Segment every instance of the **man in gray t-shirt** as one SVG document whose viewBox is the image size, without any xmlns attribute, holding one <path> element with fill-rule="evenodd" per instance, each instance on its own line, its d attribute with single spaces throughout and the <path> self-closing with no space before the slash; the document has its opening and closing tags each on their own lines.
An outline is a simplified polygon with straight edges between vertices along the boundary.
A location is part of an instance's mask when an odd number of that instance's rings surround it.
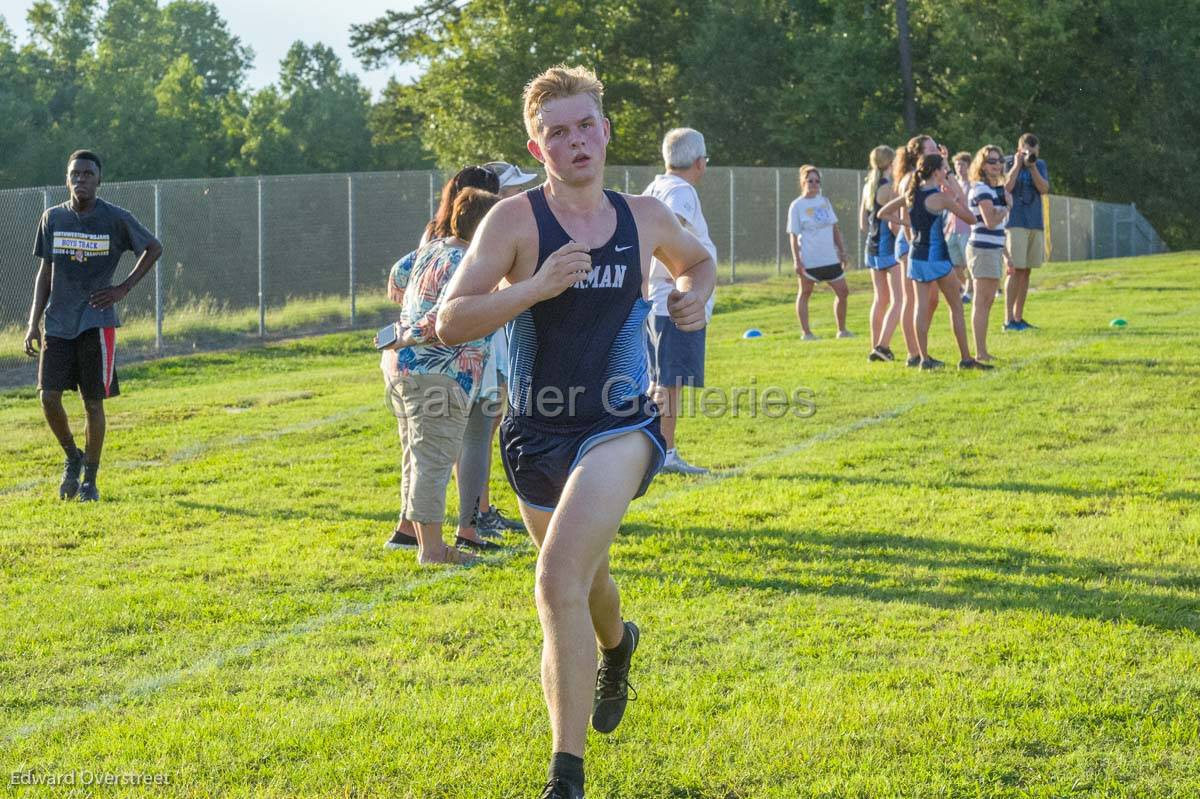
<svg viewBox="0 0 1200 799">
<path fill-rule="evenodd" d="M 24 344 L 27 355 L 39 357 L 38 386 L 45 418 L 67 456 L 59 496 L 68 499 L 78 495 L 81 501 L 97 501 L 96 475 L 105 434 L 104 399 L 120 393 L 114 367 L 115 329 L 120 323 L 114 306 L 149 272 L 163 251 L 157 239 L 127 211 L 96 197 L 101 180 L 100 158 L 93 152 L 81 150 L 69 156 L 67 178 L 70 200 L 45 211 L 39 224 L 33 252 L 40 262 Z M 86 410 L 86 453 L 77 449 L 62 401 L 62 391 L 79 389 Z M 139 256 L 132 273 L 121 284 L 112 285 L 112 277 L 124 252 L 132 250 Z M 39 328 L 45 314 L 45 337 Z"/>
</svg>

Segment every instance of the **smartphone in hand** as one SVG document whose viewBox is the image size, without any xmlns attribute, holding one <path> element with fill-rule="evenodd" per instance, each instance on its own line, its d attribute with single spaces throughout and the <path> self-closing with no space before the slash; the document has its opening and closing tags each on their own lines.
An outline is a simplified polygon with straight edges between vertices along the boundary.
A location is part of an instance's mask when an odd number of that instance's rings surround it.
<svg viewBox="0 0 1200 799">
<path fill-rule="evenodd" d="M 398 326 L 395 322 L 380 329 L 375 336 L 374 341 L 376 349 L 381 350 L 387 349 L 398 340 Z"/>
</svg>

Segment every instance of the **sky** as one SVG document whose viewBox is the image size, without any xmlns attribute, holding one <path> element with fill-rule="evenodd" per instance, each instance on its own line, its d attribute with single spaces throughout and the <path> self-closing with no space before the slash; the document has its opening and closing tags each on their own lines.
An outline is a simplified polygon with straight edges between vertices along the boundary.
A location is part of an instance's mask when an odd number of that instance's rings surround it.
<svg viewBox="0 0 1200 799">
<path fill-rule="evenodd" d="M 344 68 L 357 74 L 373 95 L 378 96 L 392 74 L 405 81 L 418 74 L 413 67 L 393 64 L 381 70 L 367 71 L 354 56 L 349 46 L 349 29 L 352 24 L 367 22 L 380 16 L 390 9 L 409 10 L 417 4 L 417 0 L 208 0 L 217 7 L 232 33 L 254 50 L 254 63 L 246 78 L 250 88 L 258 88 L 276 81 L 279 63 L 292 43 L 298 39 L 310 44 L 319 41 L 332 47 L 341 59 Z M 0 0 L 0 13 L 21 42 L 27 41 L 26 13 L 33 0 Z M 169 0 L 159 0 L 161 6 Z"/>
</svg>

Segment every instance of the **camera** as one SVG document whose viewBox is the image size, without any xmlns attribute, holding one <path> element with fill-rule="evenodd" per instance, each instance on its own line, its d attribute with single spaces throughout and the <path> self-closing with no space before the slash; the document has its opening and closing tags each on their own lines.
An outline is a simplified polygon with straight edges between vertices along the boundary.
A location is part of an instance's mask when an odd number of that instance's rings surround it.
<svg viewBox="0 0 1200 799">
<path fill-rule="evenodd" d="M 1038 158 L 1036 154 L 1032 152 L 1027 152 L 1025 158 L 1025 165 L 1031 168 L 1036 166 Z"/>
</svg>

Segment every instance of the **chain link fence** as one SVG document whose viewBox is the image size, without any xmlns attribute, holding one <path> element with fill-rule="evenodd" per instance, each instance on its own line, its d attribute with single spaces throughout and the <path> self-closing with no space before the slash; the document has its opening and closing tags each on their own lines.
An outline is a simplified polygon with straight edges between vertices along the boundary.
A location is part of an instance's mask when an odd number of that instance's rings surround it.
<svg viewBox="0 0 1200 799">
<path fill-rule="evenodd" d="M 381 325 L 396 315 L 383 290 L 391 263 L 414 247 L 435 208 L 445 175 L 434 171 L 105 183 L 100 196 L 133 212 L 165 245 L 160 265 L 119 306 L 123 324 L 118 351 L 120 360 L 229 347 L 267 338 Z M 721 282 L 756 280 L 791 272 L 785 214 L 799 187 L 796 168 L 710 167 L 698 190 L 710 233 L 718 251 Z M 21 350 L 37 266 L 32 251 L 37 223 L 44 209 L 68 199 L 65 187 L 0 190 L 0 385 L 28 384 L 34 380 L 33 363 Z M 1052 261 L 1069 261 L 1149 254 L 1166 251 L 1164 243 L 1135 207 L 1053 195 L 1048 228 Z M 823 190 L 835 207 L 853 267 L 861 267 L 865 236 L 859 225 L 858 202 L 866 173 L 857 170 L 823 169 Z M 615 189 L 638 194 L 660 170 L 654 166 L 607 167 L 605 183 Z M 132 268 L 133 256 L 127 253 L 115 276 L 120 281 Z"/>
</svg>

